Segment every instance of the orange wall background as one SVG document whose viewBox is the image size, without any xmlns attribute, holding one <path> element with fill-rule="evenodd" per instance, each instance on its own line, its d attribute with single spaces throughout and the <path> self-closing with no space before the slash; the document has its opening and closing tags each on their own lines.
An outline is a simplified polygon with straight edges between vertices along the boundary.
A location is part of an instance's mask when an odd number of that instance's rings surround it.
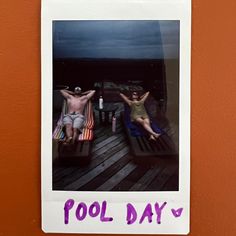
<svg viewBox="0 0 236 236">
<path fill-rule="evenodd" d="M 236 21 L 235 14 L 236 4 L 235 0 L 220 1 L 208 0 L 193 0 L 192 15 L 192 106 L 191 125 L 192 129 L 191 144 L 191 236 L 226 235 L 236 235 L 236 140 L 236 48 L 235 27 Z M 40 194 L 40 60 L 40 0 L 5 1 L 1 0 L 0 15 L 0 74 L 1 82 L 0 100 L 1 108 L 0 129 L 1 133 L 0 140 L 0 235 L 32 235 L 36 236 L 45 234 L 41 231 Z"/>
</svg>

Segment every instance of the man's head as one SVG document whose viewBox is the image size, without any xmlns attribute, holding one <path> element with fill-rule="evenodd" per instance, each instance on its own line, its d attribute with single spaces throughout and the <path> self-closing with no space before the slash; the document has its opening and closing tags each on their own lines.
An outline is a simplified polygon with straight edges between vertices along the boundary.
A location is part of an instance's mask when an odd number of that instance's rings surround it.
<svg viewBox="0 0 236 236">
<path fill-rule="evenodd" d="M 75 87 L 74 92 L 76 95 L 80 95 L 82 91 L 80 87 Z"/>
</svg>

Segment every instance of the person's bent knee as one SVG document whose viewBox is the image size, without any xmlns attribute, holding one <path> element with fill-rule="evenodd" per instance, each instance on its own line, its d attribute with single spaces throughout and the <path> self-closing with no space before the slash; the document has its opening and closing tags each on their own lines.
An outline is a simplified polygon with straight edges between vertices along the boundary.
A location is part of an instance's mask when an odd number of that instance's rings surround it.
<svg viewBox="0 0 236 236">
<path fill-rule="evenodd" d="M 67 123 L 63 125 L 65 126 L 65 127 L 69 129 L 72 129 L 72 124 L 71 123 Z"/>
</svg>

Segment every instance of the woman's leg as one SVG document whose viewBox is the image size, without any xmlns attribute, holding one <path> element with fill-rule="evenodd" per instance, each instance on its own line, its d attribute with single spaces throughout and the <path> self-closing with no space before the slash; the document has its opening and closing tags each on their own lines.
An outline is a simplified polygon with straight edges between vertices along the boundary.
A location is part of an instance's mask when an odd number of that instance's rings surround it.
<svg viewBox="0 0 236 236">
<path fill-rule="evenodd" d="M 154 135 L 155 138 L 157 138 L 161 135 L 153 131 L 151 127 L 150 120 L 149 118 L 145 118 L 144 121 L 145 125 L 149 128 L 147 129 L 151 129 L 153 133 L 151 134 Z"/>
<path fill-rule="evenodd" d="M 150 124 L 150 120 L 148 118 L 142 119 L 143 118 L 138 118 L 134 121 L 142 125 L 145 130 L 150 134 L 150 139 L 153 139 L 153 135 L 155 138 L 158 138 L 160 135 L 154 132 L 151 127 Z"/>
</svg>

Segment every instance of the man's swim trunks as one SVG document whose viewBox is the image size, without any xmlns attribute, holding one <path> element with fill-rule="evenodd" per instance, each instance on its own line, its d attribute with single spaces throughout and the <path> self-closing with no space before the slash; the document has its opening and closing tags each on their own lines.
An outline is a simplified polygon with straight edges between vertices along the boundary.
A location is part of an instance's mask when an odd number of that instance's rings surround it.
<svg viewBox="0 0 236 236">
<path fill-rule="evenodd" d="M 69 124 L 71 124 L 73 128 L 77 128 L 78 129 L 82 132 L 84 125 L 85 121 L 85 117 L 81 114 L 77 113 L 69 113 L 65 115 L 64 115 L 63 119 L 63 123 L 64 125 Z"/>
</svg>

